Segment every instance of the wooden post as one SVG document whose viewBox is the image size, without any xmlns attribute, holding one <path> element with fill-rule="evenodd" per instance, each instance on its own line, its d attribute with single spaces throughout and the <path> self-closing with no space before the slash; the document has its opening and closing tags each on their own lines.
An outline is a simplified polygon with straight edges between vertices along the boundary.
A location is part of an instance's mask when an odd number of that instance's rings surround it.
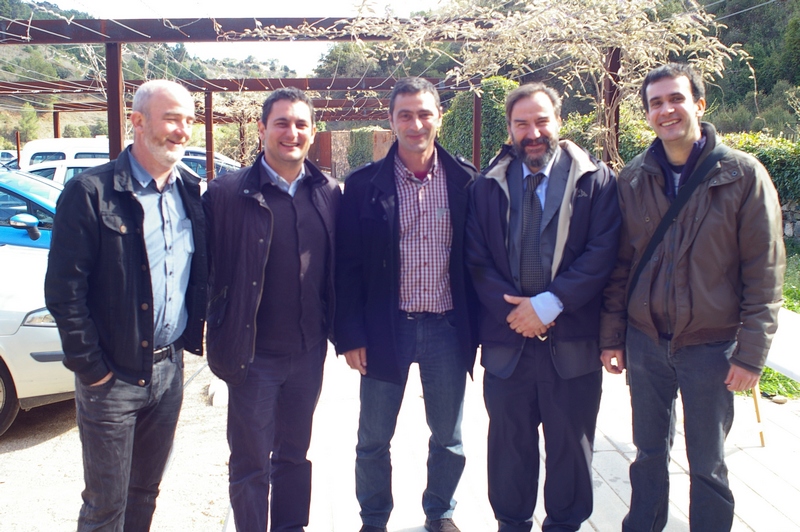
<svg viewBox="0 0 800 532">
<path fill-rule="evenodd" d="M 472 160 L 473 164 L 477 169 L 481 169 L 481 127 L 482 123 L 481 100 L 477 93 L 473 92 L 473 150 Z"/>
<path fill-rule="evenodd" d="M 107 81 L 106 86 L 108 107 L 109 159 L 116 159 L 123 149 L 125 136 L 125 115 L 124 92 L 124 83 L 122 69 L 122 59 L 121 52 L 123 43 L 109 43 L 105 44 L 106 57 Z"/>
<path fill-rule="evenodd" d="M 54 138 L 61 138 L 60 123 L 60 111 L 53 111 L 53 128 Z"/>
<path fill-rule="evenodd" d="M 609 51 L 606 57 L 606 69 L 609 74 L 603 81 L 603 91 L 604 110 L 607 115 L 611 107 L 618 98 L 619 89 L 617 83 L 619 75 L 620 63 L 620 48 L 614 48 Z M 611 130 L 611 135 L 606 137 L 606 141 L 603 145 L 603 161 L 607 163 L 611 163 L 611 153 L 619 154 L 619 106 L 614 109 L 613 115 L 609 118 L 611 123 L 607 122 Z M 614 149 L 609 149 L 608 142 L 610 141 Z"/>
<path fill-rule="evenodd" d="M 214 156 L 215 152 L 215 147 L 213 135 L 213 92 L 207 91 L 205 94 L 205 131 L 206 153 L 206 177 L 207 181 L 212 180 L 215 176 Z"/>
</svg>

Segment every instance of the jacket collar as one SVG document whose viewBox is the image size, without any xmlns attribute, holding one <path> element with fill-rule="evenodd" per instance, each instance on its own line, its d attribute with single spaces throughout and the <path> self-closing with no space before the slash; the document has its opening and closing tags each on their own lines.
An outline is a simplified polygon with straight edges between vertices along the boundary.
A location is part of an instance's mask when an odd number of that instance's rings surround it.
<svg viewBox="0 0 800 532">
<path fill-rule="evenodd" d="M 257 157 L 252 166 L 244 170 L 246 173 L 239 186 L 239 195 L 252 196 L 260 195 L 261 191 L 261 168 L 263 168 L 263 151 Z M 306 174 L 304 180 L 308 180 L 308 183 L 314 187 L 327 182 L 327 178 L 323 172 L 307 159 L 304 162 Z"/>
<path fill-rule="evenodd" d="M 512 145 L 508 144 L 504 144 L 501 149 L 492 161 L 485 172 L 485 178 L 496 180 L 508 196 L 508 191 L 507 174 L 509 167 L 517 158 Z M 589 157 L 588 153 L 568 139 L 560 139 L 559 144 L 560 148 L 568 153 L 572 161 L 572 167 L 570 171 L 570 178 L 577 178 L 589 172 L 593 172 L 598 170 L 597 164 Z"/>
<path fill-rule="evenodd" d="M 113 187 L 115 191 L 133 193 L 133 186 L 132 182 L 133 176 L 131 165 L 130 155 L 131 145 L 124 149 L 115 161 L 113 181 Z M 178 169 L 180 176 L 179 183 L 181 180 L 187 188 L 192 191 L 197 190 L 199 195 L 199 186 L 200 180 L 179 166 Z"/>
<path fill-rule="evenodd" d="M 376 188 L 384 195 L 394 195 L 396 190 L 394 164 L 397 153 L 398 144 L 396 140 L 390 148 L 385 158 L 379 162 L 371 181 Z M 435 147 L 437 154 L 439 164 L 443 165 L 449 190 L 451 184 L 455 184 L 458 188 L 466 190 L 471 180 L 471 176 L 465 171 L 461 171 L 460 163 L 453 158 L 439 143 L 435 141 Z M 467 174 L 461 177 L 461 173 Z"/>
</svg>

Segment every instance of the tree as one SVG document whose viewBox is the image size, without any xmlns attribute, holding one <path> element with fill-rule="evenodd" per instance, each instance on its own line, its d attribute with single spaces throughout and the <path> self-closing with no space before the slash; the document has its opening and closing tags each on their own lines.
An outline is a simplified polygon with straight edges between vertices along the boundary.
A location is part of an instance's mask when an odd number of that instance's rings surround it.
<svg viewBox="0 0 800 532">
<path fill-rule="evenodd" d="M 22 107 L 19 125 L 20 140 L 24 143 L 37 138 L 39 125 L 36 111 L 31 104 L 26 102 Z"/>
<path fill-rule="evenodd" d="M 735 57 L 746 57 L 739 46 L 723 44 L 716 34 L 718 26 L 700 4 L 693 0 L 687 0 L 679 4 L 664 0 L 565 0 L 532 3 L 526 0 L 487 0 L 477 3 L 472 0 L 456 0 L 432 17 L 403 20 L 390 16 L 379 18 L 358 18 L 340 31 L 353 36 L 366 35 L 383 37 L 387 40 L 373 45 L 385 55 L 412 56 L 433 52 L 437 40 L 450 39 L 462 44 L 458 54 L 451 56 L 457 63 L 448 73 L 458 80 L 475 80 L 501 73 L 512 78 L 545 73 L 553 80 L 557 80 L 574 96 L 590 98 L 597 110 L 600 143 L 611 150 L 610 158 L 617 165 L 621 164 L 613 139 L 612 123 L 624 98 L 635 98 L 644 75 L 655 66 L 671 60 L 687 59 L 707 76 L 721 76 L 726 62 Z M 619 69 L 617 73 L 609 59 L 611 50 L 619 50 Z M 678 10 L 666 16 L 658 11 L 669 12 L 679 6 Z M 604 92 L 604 85 L 616 90 Z"/>
</svg>

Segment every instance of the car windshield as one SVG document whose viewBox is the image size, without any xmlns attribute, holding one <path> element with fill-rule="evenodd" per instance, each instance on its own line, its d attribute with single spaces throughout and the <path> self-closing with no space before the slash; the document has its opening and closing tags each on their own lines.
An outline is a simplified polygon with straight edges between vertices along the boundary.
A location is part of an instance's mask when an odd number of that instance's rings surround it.
<svg viewBox="0 0 800 532">
<path fill-rule="evenodd" d="M 44 206 L 54 210 L 56 202 L 61 192 L 62 187 L 56 184 L 51 183 L 21 172 L 0 172 L 0 183 L 8 188 L 13 190 L 20 194 L 29 196 L 30 198 L 41 202 Z"/>
</svg>

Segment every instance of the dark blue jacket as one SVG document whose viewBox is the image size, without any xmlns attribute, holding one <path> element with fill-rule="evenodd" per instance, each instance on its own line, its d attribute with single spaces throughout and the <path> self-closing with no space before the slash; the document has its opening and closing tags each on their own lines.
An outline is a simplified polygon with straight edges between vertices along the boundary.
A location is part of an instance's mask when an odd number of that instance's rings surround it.
<svg viewBox="0 0 800 532">
<path fill-rule="evenodd" d="M 399 311 L 400 262 L 399 239 L 399 222 L 394 166 L 398 143 L 394 143 L 385 158 L 356 170 L 348 177 L 337 224 L 337 255 L 336 290 L 338 299 L 335 326 L 338 354 L 366 346 L 368 377 L 399 383 L 407 371 L 406 365 L 401 363 L 396 348 L 396 334 Z M 463 362 L 467 372 L 474 366 L 476 347 L 474 321 L 476 301 L 465 267 L 464 245 L 469 186 L 477 175 L 477 170 L 462 158 L 455 158 L 437 144 L 438 159 L 445 169 L 448 199 L 453 233 L 449 267 L 452 297 Z"/>
<path fill-rule="evenodd" d="M 555 368 L 562 378 L 573 378 L 600 369 L 598 340 L 600 307 L 603 289 L 615 263 L 620 222 L 615 175 L 605 166 L 570 141 L 561 141 L 562 152 L 570 157 L 563 161 L 569 165 L 568 177 L 559 182 L 551 175 L 543 217 L 541 242 L 543 263 L 548 266 L 551 280 L 547 289 L 559 298 L 565 307 L 547 334 Z M 521 296 L 518 257 L 511 259 L 509 250 L 519 245 L 519 231 L 513 231 L 509 223 L 512 204 L 520 198 L 510 198 L 507 176 L 514 172 L 521 174 L 521 162 L 514 157 L 510 146 L 506 146 L 487 171 L 472 187 L 467 230 L 467 259 L 473 282 L 481 303 L 479 337 L 482 348 L 481 364 L 493 374 L 505 379 L 513 373 L 526 341 L 524 337 L 509 328 L 506 318 L 514 307 L 503 299 L 504 294 Z"/>
<path fill-rule="evenodd" d="M 230 384 L 239 384 L 244 381 L 255 352 L 257 314 L 262 298 L 272 296 L 263 292 L 265 269 L 268 260 L 279 260 L 279 257 L 270 257 L 270 245 L 274 228 L 272 212 L 261 191 L 260 181 L 261 153 L 252 166 L 226 174 L 211 181 L 203 199 L 208 228 L 209 265 L 209 286 L 207 348 L 209 366 L 216 375 Z M 335 305 L 333 290 L 334 245 L 335 219 L 341 193 L 337 182 L 306 161 L 307 180 L 312 187 L 312 201 L 326 228 L 329 240 L 328 289 L 328 324 L 332 324 Z M 287 300 L 286 305 L 300 303 Z"/>
<path fill-rule="evenodd" d="M 67 365 L 86 385 L 99 381 L 111 370 L 119 380 L 142 386 L 150 382 L 152 370 L 154 324 L 151 280 L 143 232 L 143 209 L 133 194 L 129 147 L 116 160 L 86 171 L 67 182 L 57 204 L 45 288 L 46 303 L 58 326 Z M 186 295 L 188 321 L 181 339 L 185 350 L 202 356 L 207 277 L 207 265 L 204 216 L 200 199 L 199 179 L 181 171 L 181 179 L 176 182 L 188 217 L 191 221 L 195 250 L 192 256 L 190 277 Z"/>
</svg>

